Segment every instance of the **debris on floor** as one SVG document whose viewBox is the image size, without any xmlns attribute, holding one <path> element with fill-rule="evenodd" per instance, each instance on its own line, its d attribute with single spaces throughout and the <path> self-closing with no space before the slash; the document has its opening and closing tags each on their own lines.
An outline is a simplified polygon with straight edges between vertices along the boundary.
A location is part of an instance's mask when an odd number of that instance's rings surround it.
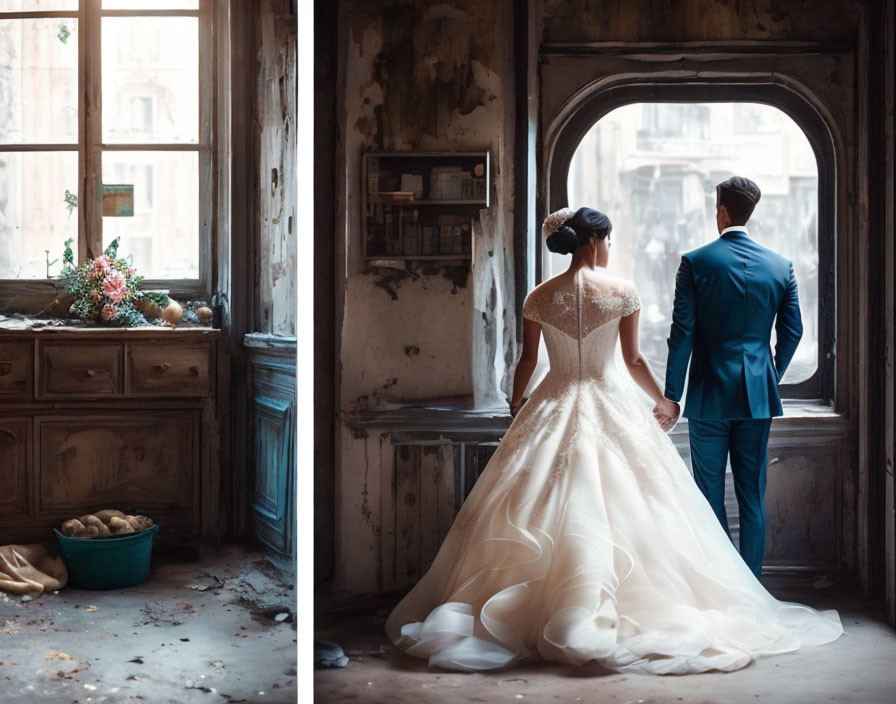
<svg viewBox="0 0 896 704">
<path fill-rule="evenodd" d="M 316 666 L 327 668 L 340 667 L 344 667 L 349 663 L 349 658 L 345 656 L 343 649 L 335 642 L 324 640 L 316 640 L 314 643 L 314 657 Z"/>
<path fill-rule="evenodd" d="M 283 574 L 268 564 L 258 552 L 233 545 L 217 550 L 199 545 L 195 562 L 155 561 L 149 580 L 131 588 L 100 591 L 67 588 L 55 594 L 48 592 L 29 601 L 0 597 L 0 688 L 3 704 L 45 702 L 177 702 L 181 704 L 196 702 L 296 702 L 296 638 L 294 576 Z"/>
</svg>

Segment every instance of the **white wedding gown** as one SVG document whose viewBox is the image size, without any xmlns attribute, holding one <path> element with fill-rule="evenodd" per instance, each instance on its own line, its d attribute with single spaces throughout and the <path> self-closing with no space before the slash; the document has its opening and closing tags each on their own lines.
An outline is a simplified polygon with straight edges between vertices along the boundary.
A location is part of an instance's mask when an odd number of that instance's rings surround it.
<svg viewBox="0 0 896 704">
<path fill-rule="evenodd" d="M 831 642 L 844 632 L 837 612 L 816 610 L 772 597 L 741 559 L 673 445 L 652 416 L 652 405 L 616 356 L 619 320 L 641 307 L 633 284 L 599 273 L 581 270 L 545 281 L 527 296 L 523 315 L 541 322 L 551 369 L 524 404 L 462 506 L 429 569 L 389 615 L 384 628 L 394 645 L 439 667 L 472 671 L 499 668 L 532 656 L 576 666 L 595 659 L 607 667 L 626 672 L 676 674 L 743 668 L 755 658 Z"/>
</svg>

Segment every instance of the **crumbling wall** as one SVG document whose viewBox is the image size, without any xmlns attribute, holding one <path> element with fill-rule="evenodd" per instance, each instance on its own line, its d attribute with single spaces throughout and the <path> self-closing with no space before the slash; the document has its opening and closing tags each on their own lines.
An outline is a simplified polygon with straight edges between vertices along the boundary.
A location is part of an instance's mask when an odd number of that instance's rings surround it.
<svg viewBox="0 0 896 704">
<path fill-rule="evenodd" d="M 387 0 L 375 3 L 347 0 L 340 4 L 336 120 L 339 133 L 336 146 L 336 371 L 335 564 L 334 587 L 337 592 L 365 591 L 383 584 L 381 527 L 393 524 L 392 483 L 396 465 L 390 432 L 369 434 L 352 426 L 351 417 L 359 411 L 382 411 L 408 405 L 494 406 L 505 402 L 510 358 L 516 355 L 513 278 L 513 126 L 512 3 L 508 0 L 484 3 L 479 0 Z M 492 162 L 492 205 L 474 217 L 472 262 L 468 265 L 419 264 L 411 268 L 370 267 L 364 259 L 361 216 L 363 205 L 362 154 L 367 151 L 489 151 Z M 417 511 L 430 511 L 422 495 Z M 395 538 L 410 541 L 410 534 Z"/>
<path fill-rule="evenodd" d="M 258 191 L 258 238 L 256 276 L 257 293 L 255 319 L 257 331 L 280 335 L 292 336 L 296 334 L 296 291 L 295 284 L 297 257 L 296 178 L 296 29 L 293 15 L 289 15 L 289 3 L 278 0 L 261 0 L 257 14 L 257 40 L 258 54 L 256 134 L 259 166 Z"/>
<path fill-rule="evenodd" d="M 504 400 L 500 385 L 505 374 L 505 346 L 516 344 L 506 335 L 505 310 L 512 315 L 512 277 L 509 218 L 512 211 L 511 170 L 507 167 L 507 116 L 512 113 L 512 70 L 507 69 L 509 2 L 397 0 L 375 3 L 348 0 L 340 8 L 341 55 L 339 120 L 345 127 L 338 150 L 337 223 L 337 286 L 345 291 L 337 311 L 339 403 L 343 413 L 442 400 L 457 405 L 492 405 Z M 368 266 L 363 256 L 361 159 L 364 151 L 490 151 L 493 161 L 495 200 L 474 223 L 474 266 L 421 265 L 409 270 Z"/>
</svg>

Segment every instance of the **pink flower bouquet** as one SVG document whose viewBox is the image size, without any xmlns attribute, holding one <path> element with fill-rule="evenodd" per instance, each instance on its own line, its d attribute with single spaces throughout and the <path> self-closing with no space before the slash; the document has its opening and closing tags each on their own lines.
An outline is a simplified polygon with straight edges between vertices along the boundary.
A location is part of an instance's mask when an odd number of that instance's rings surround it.
<svg viewBox="0 0 896 704">
<path fill-rule="evenodd" d="M 169 304 L 167 293 L 140 291 L 138 287 L 143 278 L 123 259 L 117 258 L 118 238 L 106 248 L 102 255 L 75 267 L 71 247 L 71 240 L 67 241 L 64 257 L 64 266 L 60 276 L 65 284 L 67 292 L 73 295 L 75 299 L 69 311 L 82 320 L 123 327 L 149 325 L 141 310 L 148 303 L 153 303 L 163 309 Z"/>
</svg>

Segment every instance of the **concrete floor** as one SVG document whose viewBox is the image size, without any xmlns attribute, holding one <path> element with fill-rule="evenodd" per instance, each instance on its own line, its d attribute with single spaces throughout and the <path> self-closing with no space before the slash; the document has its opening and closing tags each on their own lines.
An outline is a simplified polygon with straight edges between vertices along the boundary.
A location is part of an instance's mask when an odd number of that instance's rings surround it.
<svg viewBox="0 0 896 704">
<path fill-rule="evenodd" d="M 149 581 L 124 590 L 88 591 L 69 588 L 26 602 L 0 592 L 0 700 L 4 704 L 85 704 L 135 702 L 174 704 L 245 702 L 296 702 L 296 675 L 295 592 L 290 579 L 271 567 L 257 553 L 236 546 L 219 549 L 188 547 L 172 552 L 156 549 Z"/>
<path fill-rule="evenodd" d="M 650 676 L 620 675 L 591 663 L 574 669 L 544 662 L 486 674 L 453 672 L 428 668 L 426 661 L 395 650 L 381 629 L 391 603 L 378 602 L 375 615 L 359 613 L 364 603 L 323 604 L 316 637 L 336 641 L 351 660 L 345 668 L 315 670 L 314 701 L 323 704 L 335 702 L 418 703 L 487 702 L 491 704 L 528 702 L 639 703 L 736 704 L 744 702 L 803 704 L 822 702 L 875 704 L 896 703 L 896 633 L 887 626 L 881 613 L 841 587 L 814 589 L 812 584 L 781 578 L 766 578 L 764 583 L 778 598 L 798 601 L 820 608 L 838 608 L 846 634 L 831 644 L 784 655 L 759 659 L 744 669 L 729 673 L 707 673 L 683 676 Z"/>
</svg>

